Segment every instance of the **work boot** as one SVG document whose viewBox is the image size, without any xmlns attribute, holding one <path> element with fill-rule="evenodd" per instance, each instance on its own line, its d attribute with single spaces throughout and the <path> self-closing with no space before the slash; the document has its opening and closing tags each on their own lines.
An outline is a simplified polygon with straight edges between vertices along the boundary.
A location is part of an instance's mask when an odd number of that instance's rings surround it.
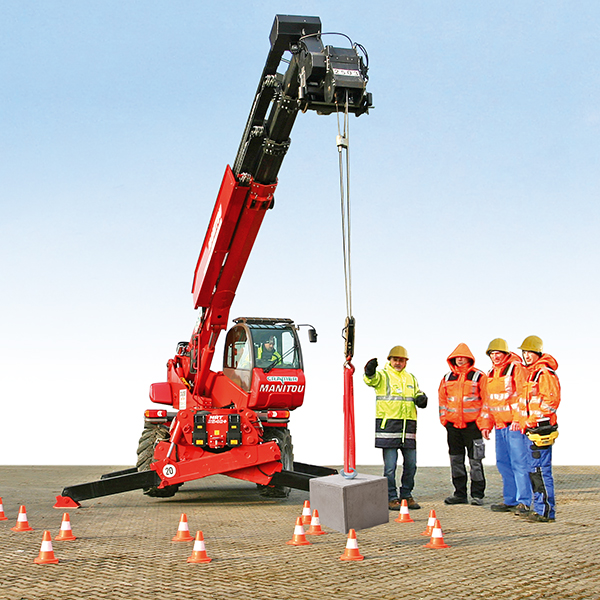
<svg viewBox="0 0 600 600">
<path fill-rule="evenodd" d="M 471 505 L 479 506 L 483 506 L 483 502 L 484 504 L 483 498 L 472 497 L 471 501 Z"/>
<path fill-rule="evenodd" d="M 388 503 L 389 510 L 400 510 L 401 504 L 400 500 L 396 498 L 397 499 L 391 500 Z"/>
<path fill-rule="evenodd" d="M 528 507 L 522 503 L 519 503 L 514 510 L 514 514 L 517 516 L 522 517 L 527 517 L 529 516 L 531 512 L 529 507 Z"/>
<path fill-rule="evenodd" d="M 544 516 L 534 512 L 530 512 L 530 514 L 526 517 L 528 522 L 538 522 L 542 523 L 553 522 L 555 521 L 555 518 L 547 517 Z"/>
<path fill-rule="evenodd" d="M 411 497 L 407 498 L 406 497 L 407 504 L 409 509 L 414 510 L 420 509 L 422 507 Z"/>
<path fill-rule="evenodd" d="M 461 504 L 468 504 L 468 498 L 454 495 L 449 497 L 445 498 L 444 503 L 448 505 Z"/>
<path fill-rule="evenodd" d="M 490 510 L 494 512 L 516 512 L 517 508 L 521 505 L 508 505 L 504 503 L 499 503 L 501 504 L 495 504 L 491 505 Z"/>
</svg>

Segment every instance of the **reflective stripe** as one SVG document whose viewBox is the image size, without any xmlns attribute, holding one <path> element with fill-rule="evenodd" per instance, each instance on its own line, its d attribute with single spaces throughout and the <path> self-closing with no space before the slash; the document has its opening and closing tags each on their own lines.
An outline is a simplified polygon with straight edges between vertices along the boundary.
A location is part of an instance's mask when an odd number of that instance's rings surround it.
<svg viewBox="0 0 600 600">
<path fill-rule="evenodd" d="M 376 401 L 403 401 L 410 402 L 414 403 L 414 398 L 410 397 L 406 397 L 394 395 L 390 395 L 386 396 L 376 396 Z"/>
<path fill-rule="evenodd" d="M 381 439 L 401 439 L 405 438 L 410 439 L 416 439 L 416 433 L 405 433 L 404 432 L 393 433 L 377 431 L 375 437 Z"/>
</svg>

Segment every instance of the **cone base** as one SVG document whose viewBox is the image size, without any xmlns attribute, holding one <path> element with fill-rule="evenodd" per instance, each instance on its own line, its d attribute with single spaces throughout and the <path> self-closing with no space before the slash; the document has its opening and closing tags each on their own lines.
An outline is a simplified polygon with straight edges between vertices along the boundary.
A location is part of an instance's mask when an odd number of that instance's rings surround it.
<svg viewBox="0 0 600 600">
<path fill-rule="evenodd" d="M 353 556 L 346 555 L 342 555 L 339 560 L 346 561 L 359 561 L 364 560 L 364 556 L 363 555 Z"/>
<path fill-rule="evenodd" d="M 306 535 L 322 535 L 327 534 L 327 532 L 322 530 L 318 531 L 310 531 L 310 530 L 306 532 Z"/>
<path fill-rule="evenodd" d="M 407 515 L 402 515 L 402 516 L 395 519 L 393 520 L 396 522 L 402 523 L 403 522 L 411 523 L 415 521 L 409 516 Z"/>
<path fill-rule="evenodd" d="M 212 561 L 212 558 L 207 557 L 203 558 L 197 558 L 191 557 L 187 559 L 188 564 L 189 563 L 208 563 Z"/>
<path fill-rule="evenodd" d="M 194 536 L 193 538 L 190 534 L 188 537 L 179 536 L 175 535 L 177 536 L 173 537 L 171 541 L 174 542 L 183 542 L 194 541 Z"/>
<path fill-rule="evenodd" d="M 61 535 L 60 533 L 53 539 L 56 541 L 72 541 L 77 539 L 76 536 L 72 535 L 73 534 L 67 535 Z"/>
<path fill-rule="evenodd" d="M 449 548 L 450 546 L 446 544 L 442 541 L 440 544 L 439 542 L 435 543 L 430 542 L 427 544 L 423 547 L 435 549 L 440 548 Z"/>
<path fill-rule="evenodd" d="M 426 536 L 431 537 L 432 533 L 432 531 L 427 531 L 427 530 L 421 533 L 422 536 Z"/>
<path fill-rule="evenodd" d="M 16 526 L 11 528 L 12 531 L 18 532 L 33 531 L 33 528 L 28 525 L 26 526 Z"/>
<path fill-rule="evenodd" d="M 302 541 L 291 540 L 285 543 L 288 545 L 299 546 L 307 545 L 311 545 L 311 542 L 310 542 L 306 540 Z"/>
<path fill-rule="evenodd" d="M 0 517 L 0 521 L 4 521 L 9 519 L 5 516 L 3 515 L 1 516 Z"/>
<path fill-rule="evenodd" d="M 56 558 L 45 558 L 37 557 L 34 561 L 35 564 L 57 564 L 60 560 Z"/>
</svg>

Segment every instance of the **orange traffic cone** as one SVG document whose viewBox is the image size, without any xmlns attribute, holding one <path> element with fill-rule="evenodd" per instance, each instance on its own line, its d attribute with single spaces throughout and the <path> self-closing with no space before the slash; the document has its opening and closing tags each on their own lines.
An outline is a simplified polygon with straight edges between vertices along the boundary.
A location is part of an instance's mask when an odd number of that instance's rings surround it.
<svg viewBox="0 0 600 600">
<path fill-rule="evenodd" d="M 399 516 L 393 521 L 398 522 L 415 522 L 410 516 L 407 502 L 406 498 L 401 501 L 401 506 Z"/>
<path fill-rule="evenodd" d="M 441 526 L 439 521 L 436 518 L 430 541 L 425 547 L 430 548 L 445 548 L 450 547 L 444 543 L 442 531 Z"/>
<path fill-rule="evenodd" d="M 350 529 L 348 535 L 346 547 L 344 553 L 340 558 L 340 560 L 347 561 L 357 561 L 365 559 L 359 552 L 356 535 L 355 529 Z"/>
<path fill-rule="evenodd" d="M 302 524 L 305 525 L 310 525 L 311 523 L 311 512 L 310 503 L 307 499 L 303 504 L 302 517 Z"/>
<path fill-rule="evenodd" d="M 308 535 L 323 535 L 328 533 L 323 531 L 321 527 L 320 522 L 318 511 L 315 509 L 312 516 L 309 530 L 305 533 Z"/>
<path fill-rule="evenodd" d="M 29 525 L 27 518 L 26 509 L 24 505 L 20 505 L 19 514 L 17 520 L 16 526 L 11 528 L 11 530 L 18 532 L 30 531 L 34 529 Z"/>
<path fill-rule="evenodd" d="M 77 539 L 72 532 L 70 521 L 69 513 L 64 513 L 59 534 L 54 538 L 56 540 L 69 541 Z"/>
<path fill-rule="evenodd" d="M 38 557 L 34 559 L 34 563 L 39 564 L 55 564 L 60 561 L 55 557 L 52 546 L 51 535 L 49 531 L 44 531 L 43 538 L 40 551 Z"/>
<path fill-rule="evenodd" d="M 172 539 L 173 542 L 182 542 L 191 541 L 195 539 L 190 535 L 189 530 L 187 519 L 187 515 L 184 513 L 182 513 L 179 524 L 177 534 Z"/>
<path fill-rule="evenodd" d="M 427 536 L 431 537 L 433 531 L 434 525 L 435 527 L 436 515 L 435 510 L 431 509 L 429 515 L 426 530 L 421 533 L 422 536 Z"/>
<path fill-rule="evenodd" d="M 206 563 L 211 562 L 212 559 L 208 557 L 206 552 L 203 534 L 202 531 L 197 531 L 196 537 L 194 543 L 192 554 L 187 560 L 188 563 Z"/>
<path fill-rule="evenodd" d="M 295 525 L 294 532 L 292 540 L 285 543 L 288 545 L 292 545 L 296 546 L 309 545 L 312 543 L 306 540 L 304 528 L 302 522 L 302 517 L 298 517 Z"/>
<path fill-rule="evenodd" d="M 0 521 L 8 520 L 9 519 L 5 516 L 3 506 L 2 499 L 0 496 Z"/>
</svg>

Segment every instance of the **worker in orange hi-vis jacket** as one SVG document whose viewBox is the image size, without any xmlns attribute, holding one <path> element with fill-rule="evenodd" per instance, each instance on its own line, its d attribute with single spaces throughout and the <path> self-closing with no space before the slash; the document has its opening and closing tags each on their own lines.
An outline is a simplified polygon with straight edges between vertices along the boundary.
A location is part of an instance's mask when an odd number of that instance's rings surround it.
<svg viewBox="0 0 600 600">
<path fill-rule="evenodd" d="M 511 512 L 523 517 L 529 514 L 532 497 L 530 475 L 530 463 L 529 440 L 521 430 L 518 418 L 518 394 L 527 378 L 527 372 L 520 357 L 509 350 L 508 344 L 503 338 L 497 338 L 491 341 L 486 352 L 492 363 L 492 369 L 488 372 L 487 387 L 487 395 L 482 408 L 481 417 L 488 422 L 483 426 L 482 433 L 484 439 L 489 439 L 490 429 L 495 428 L 495 442 L 496 464 L 503 480 L 503 502 L 490 506 L 493 512 Z"/>
<path fill-rule="evenodd" d="M 554 483 L 552 471 L 552 446 L 558 434 L 557 418 L 556 414 L 561 398 L 560 383 L 555 372 L 558 366 L 557 361 L 551 356 L 543 352 L 543 342 L 538 336 L 528 336 L 523 342 L 520 347 L 527 370 L 528 376 L 518 399 L 518 416 L 521 429 L 529 437 L 531 457 L 530 474 L 533 496 L 532 512 L 527 516 L 528 520 L 535 522 L 547 522 L 555 520 L 555 506 Z"/>
<path fill-rule="evenodd" d="M 485 447 L 480 430 L 489 423 L 480 417 L 483 401 L 487 393 L 487 376 L 474 366 L 475 358 L 466 344 L 460 343 L 447 359 L 451 371 L 445 375 L 439 386 L 439 414 L 442 425 L 446 428 L 450 459 L 452 481 L 455 489 L 454 494 L 444 500 L 445 504 L 468 504 L 467 484 L 468 480 L 465 462 L 465 452 L 469 457 L 471 485 L 471 504 L 482 506 L 486 485 L 482 461 L 485 455 Z"/>
</svg>

